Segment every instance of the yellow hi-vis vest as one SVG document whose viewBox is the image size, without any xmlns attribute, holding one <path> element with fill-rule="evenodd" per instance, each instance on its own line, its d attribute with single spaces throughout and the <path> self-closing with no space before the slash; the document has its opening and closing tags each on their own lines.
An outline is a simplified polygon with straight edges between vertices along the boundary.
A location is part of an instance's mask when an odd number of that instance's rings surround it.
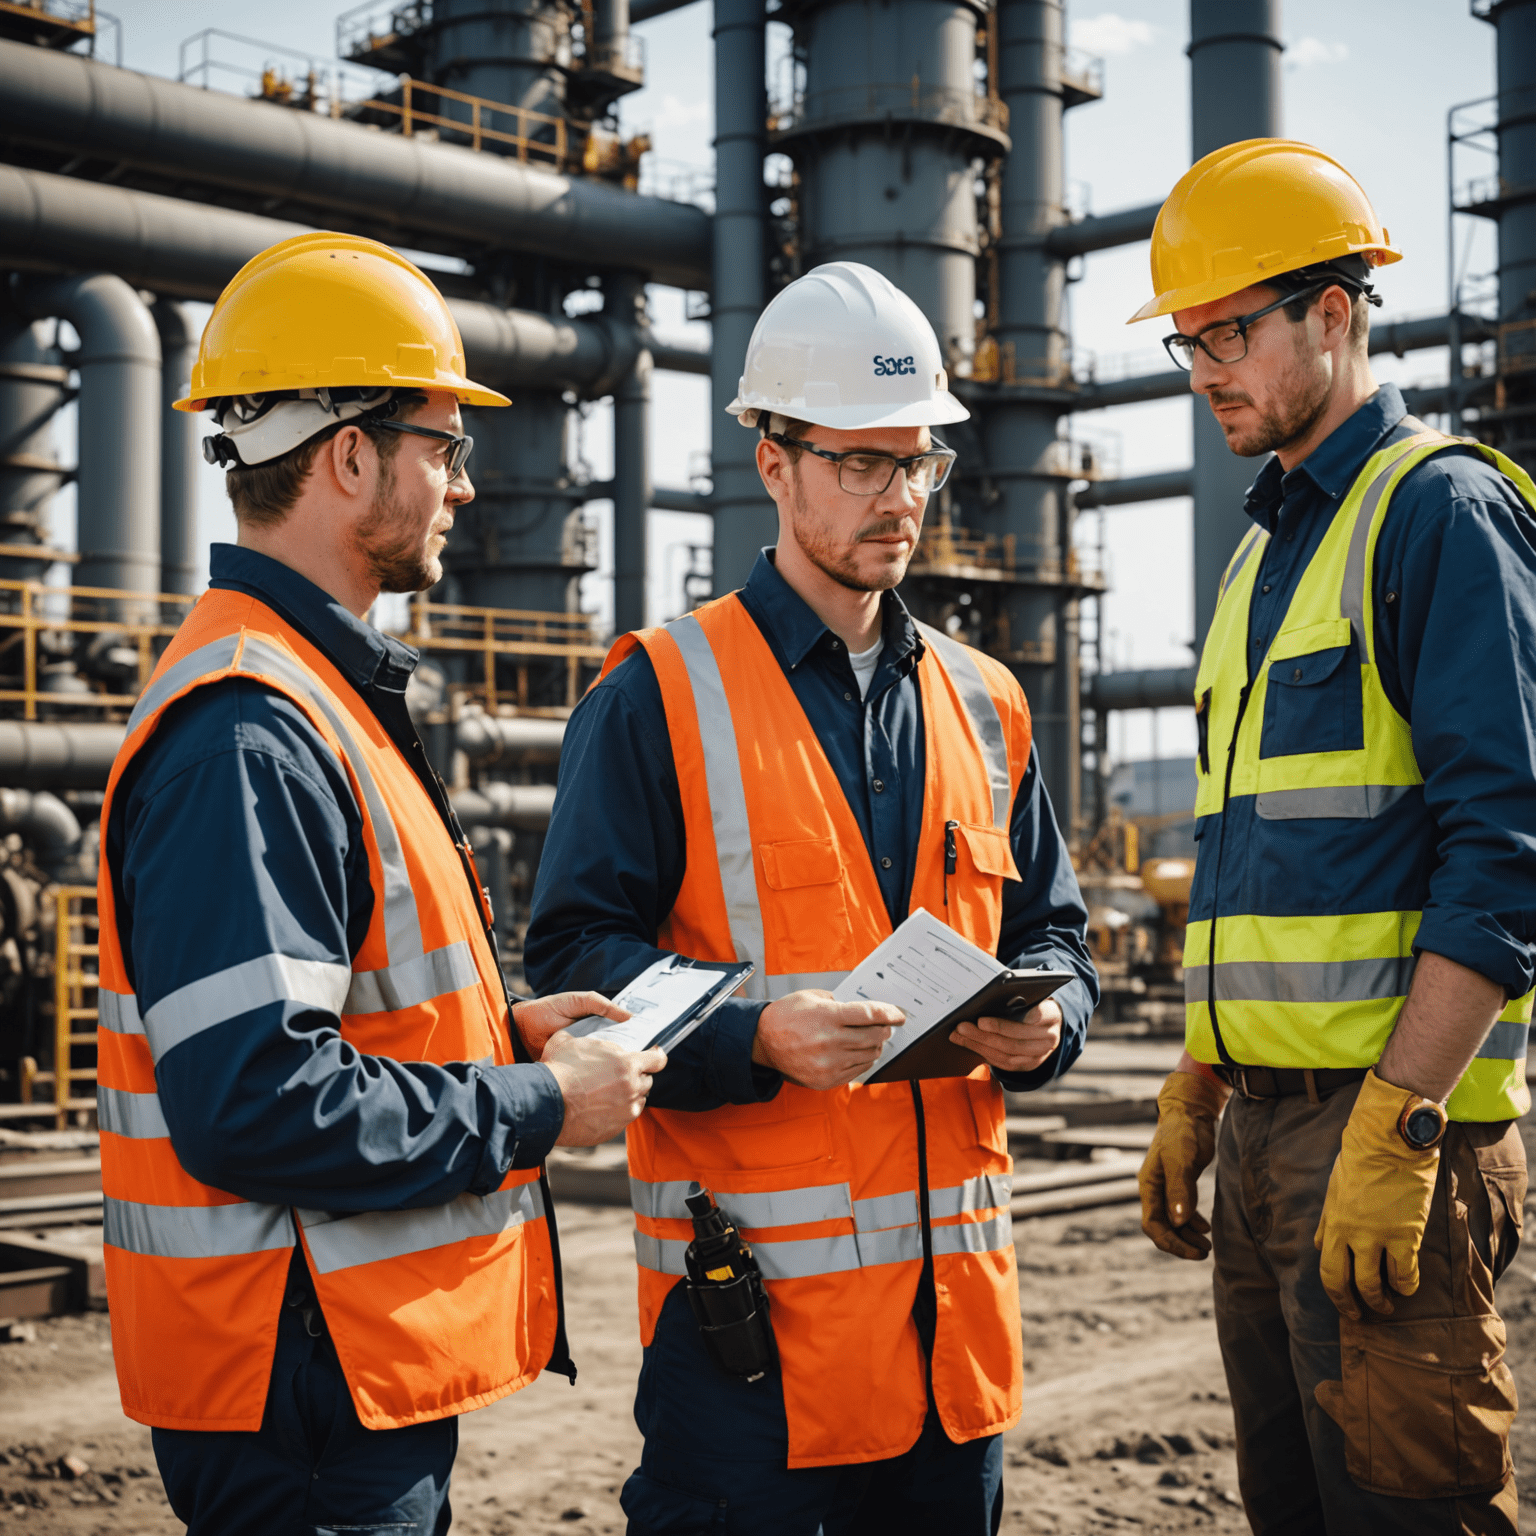
<svg viewBox="0 0 1536 1536">
<path fill-rule="evenodd" d="M 1324 1068 L 1368 1067 L 1379 1059 L 1408 992 L 1427 879 L 1437 862 L 1438 828 L 1426 805 L 1410 727 L 1383 690 L 1377 666 L 1373 598 L 1374 554 L 1395 488 L 1416 465 L 1450 446 L 1472 446 L 1510 479 L 1536 512 L 1536 486 L 1519 465 L 1475 441 L 1448 437 L 1409 420 L 1412 435 L 1377 451 L 1360 471 L 1309 564 L 1250 684 L 1247 657 L 1251 595 L 1270 535 L 1256 527 L 1243 539 L 1227 569 L 1197 675 L 1197 865 L 1185 948 L 1186 1044 L 1193 1057 L 1207 1063 Z M 1511 1001 L 1447 1103 L 1454 1121 L 1499 1121 L 1523 1115 L 1531 1106 L 1524 1073 L 1533 993 Z M 1223 861 L 1246 860 L 1250 870 L 1296 865 L 1299 854 L 1307 860 L 1306 890 L 1286 890 L 1280 881 L 1223 877 Z"/>
</svg>

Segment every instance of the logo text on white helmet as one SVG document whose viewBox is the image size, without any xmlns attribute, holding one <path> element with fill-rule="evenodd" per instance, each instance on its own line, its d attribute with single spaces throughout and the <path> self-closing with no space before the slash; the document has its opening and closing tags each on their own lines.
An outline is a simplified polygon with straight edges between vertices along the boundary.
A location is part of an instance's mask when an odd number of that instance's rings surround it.
<svg viewBox="0 0 1536 1536">
<path fill-rule="evenodd" d="M 912 375 L 916 372 L 914 356 L 910 355 L 903 358 L 877 356 L 873 358 L 875 377 L 887 377 L 901 375 Z"/>
</svg>

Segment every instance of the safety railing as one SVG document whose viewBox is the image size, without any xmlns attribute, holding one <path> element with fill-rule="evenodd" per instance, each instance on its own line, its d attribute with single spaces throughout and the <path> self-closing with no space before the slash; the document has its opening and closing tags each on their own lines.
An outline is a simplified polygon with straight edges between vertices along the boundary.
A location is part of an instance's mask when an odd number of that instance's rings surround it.
<svg viewBox="0 0 1536 1536">
<path fill-rule="evenodd" d="M 600 663 L 607 651 L 599 641 L 590 615 L 512 610 L 428 602 L 419 598 L 411 604 L 411 628 L 402 637 L 422 652 L 478 656 L 483 662 L 482 680 L 469 685 L 466 693 L 493 713 L 500 702 L 528 705 L 527 661 L 562 657 L 566 663 L 566 703 L 573 707 L 581 695 L 581 662 Z M 500 657 L 526 664 L 517 667 L 515 696 L 507 697 L 508 690 L 497 688 L 497 662 Z"/>
<path fill-rule="evenodd" d="M 913 574 L 935 575 L 964 568 L 1010 573 L 1014 570 L 1014 535 L 996 535 L 972 532 L 941 523 L 925 530 L 911 558 L 910 569 Z"/>
<path fill-rule="evenodd" d="M 96 587 L 52 587 L 37 581 L 0 580 L 0 673 L 20 674 L 21 687 L 0 688 L 0 703 L 22 703 L 24 719 L 37 720 L 40 703 L 52 708 L 131 708 L 149 678 L 161 652 L 195 599 L 178 594 L 146 594 Z M 110 635 L 121 640 L 122 648 L 131 648 L 136 685 L 131 693 L 105 690 L 53 691 L 39 687 L 40 655 L 45 649 L 42 637 L 54 634 Z M 20 667 L 11 660 L 19 647 Z"/>
<path fill-rule="evenodd" d="M 568 164 L 572 135 L 565 118 L 487 99 L 402 76 L 398 78 L 399 100 L 373 97 L 351 105 L 346 114 L 354 117 L 381 116 L 407 138 L 426 128 L 450 142 L 462 142 L 477 152 L 487 144 L 507 145 L 521 162 L 536 159 L 561 166 Z M 445 103 L 457 105 L 465 110 L 457 116 L 443 110 Z M 516 124 L 515 129 L 495 126 L 500 119 Z M 436 104 L 436 111 L 424 103 Z M 545 137 L 534 136 L 548 130 Z"/>
<path fill-rule="evenodd" d="M 54 998 L 54 1066 L 40 1071 L 31 1057 L 21 1063 L 21 1102 L 28 1105 L 50 1102 L 37 1091 L 50 1089 L 58 1128 L 66 1128 L 72 1114 L 96 1110 L 99 937 L 94 887 L 62 884 L 51 891 L 55 909 Z M 91 1084 L 89 1093 L 77 1093 L 76 1084 Z M 89 1053 L 89 1064 L 77 1062 L 77 1053 Z"/>
<path fill-rule="evenodd" d="M 1008 112 L 1006 104 L 996 97 L 956 88 L 925 86 L 916 73 L 908 81 L 871 83 L 794 94 L 769 116 L 769 132 L 782 135 L 826 124 L 890 117 L 900 120 L 919 120 L 960 127 L 1007 132 Z"/>
<path fill-rule="evenodd" d="M 95 0 L 0 0 L 0 36 L 12 35 L 12 27 L 6 24 L 11 17 L 26 24 L 31 35 L 47 37 L 52 47 L 83 39 L 94 39 L 97 23 Z"/>
</svg>

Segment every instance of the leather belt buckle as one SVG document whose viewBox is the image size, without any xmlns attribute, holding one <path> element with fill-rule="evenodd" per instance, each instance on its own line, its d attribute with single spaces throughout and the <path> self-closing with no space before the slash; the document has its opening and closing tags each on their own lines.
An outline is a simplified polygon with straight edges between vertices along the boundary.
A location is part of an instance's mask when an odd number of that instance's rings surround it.
<svg viewBox="0 0 1536 1536">
<path fill-rule="evenodd" d="M 1244 1099 L 1252 1100 L 1258 1097 L 1249 1090 L 1247 1080 L 1247 1067 L 1235 1065 L 1228 1069 L 1231 1074 L 1232 1087 Z"/>
</svg>

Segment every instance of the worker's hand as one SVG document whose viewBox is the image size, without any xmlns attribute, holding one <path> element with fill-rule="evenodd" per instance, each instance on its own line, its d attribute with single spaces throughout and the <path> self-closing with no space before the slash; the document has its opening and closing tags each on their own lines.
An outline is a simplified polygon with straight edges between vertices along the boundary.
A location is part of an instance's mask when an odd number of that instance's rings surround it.
<svg viewBox="0 0 1536 1536">
<path fill-rule="evenodd" d="M 546 1044 L 554 1033 L 580 1019 L 594 1015 L 620 1022 L 627 1020 L 631 1015 L 594 990 L 563 993 L 529 1001 L 517 1001 L 512 1010 L 513 1022 L 534 1061 L 541 1059 Z"/>
<path fill-rule="evenodd" d="M 964 1022 L 957 1026 L 950 1037 L 953 1043 L 967 1048 L 999 1071 L 1016 1073 L 1030 1071 L 1042 1065 L 1060 1045 L 1063 1016 L 1058 1001 L 1049 997 L 1020 1019 L 1001 1017 L 983 1017 L 974 1023 Z"/>
<path fill-rule="evenodd" d="M 790 994 L 769 1004 L 760 1016 L 752 1051 L 753 1062 L 777 1071 L 789 1081 L 814 1090 L 829 1090 L 854 1080 L 874 1063 L 894 1028 L 905 1020 L 902 1011 L 892 1005 L 872 1002 L 836 1002 L 829 991 L 809 989 Z"/>
<path fill-rule="evenodd" d="M 546 1043 L 541 1060 L 557 1078 L 566 1108 L 557 1146 L 594 1146 L 612 1139 L 642 1112 L 654 1075 L 666 1065 L 666 1053 L 656 1048 L 633 1053 L 612 1041 L 571 1036 L 557 1030 Z"/>
<path fill-rule="evenodd" d="M 1398 1121 L 1405 1104 L 1422 1096 L 1383 1081 L 1374 1070 L 1366 1075 L 1342 1137 L 1341 1148 L 1331 1174 L 1315 1242 L 1321 1253 L 1321 1277 L 1324 1288 L 1341 1314 L 1357 1321 L 1361 1315 L 1356 1295 L 1377 1313 L 1391 1314 L 1394 1306 L 1383 1285 L 1382 1265 L 1385 1258 L 1387 1286 L 1402 1295 L 1413 1295 L 1419 1286 L 1418 1258 L 1438 1174 L 1439 1146 L 1421 1152 L 1410 1147 L 1398 1131 Z"/>
<path fill-rule="evenodd" d="M 1142 1212 L 1142 1230 L 1157 1247 L 1171 1256 L 1202 1261 L 1211 1251 L 1209 1222 L 1197 1210 L 1198 1177 L 1214 1158 L 1216 1126 L 1228 1092 L 1220 1082 L 1201 1073 L 1180 1069 L 1170 1073 L 1158 1095 L 1158 1120 L 1152 1143 L 1138 1175 Z"/>
</svg>

